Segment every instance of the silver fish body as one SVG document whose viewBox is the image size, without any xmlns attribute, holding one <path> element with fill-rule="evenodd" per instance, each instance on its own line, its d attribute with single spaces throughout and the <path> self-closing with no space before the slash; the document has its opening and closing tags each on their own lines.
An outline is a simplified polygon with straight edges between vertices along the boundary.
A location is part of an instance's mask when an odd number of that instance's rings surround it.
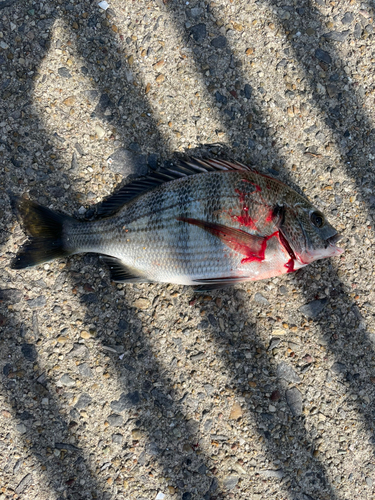
<svg viewBox="0 0 375 500">
<path fill-rule="evenodd" d="M 261 279 L 293 271 L 316 259 L 341 253 L 332 240 L 337 233 L 328 223 L 324 224 L 325 238 L 320 237 L 315 228 L 304 228 L 305 224 L 311 225 L 308 214 L 317 213 L 307 200 L 278 180 L 265 176 L 240 165 L 215 160 L 205 161 L 192 160 L 185 165 L 191 166 L 193 175 L 186 175 L 158 185 L 149 191 L 140 194 L 127 202 L 113 215 L 91 222 L 81 222 L 69 217 L 62 222 L 62 245 L 66 254 L 92 252 L 104 255 L 112 270 L 115 279 L 119 269 L 126 270 L 123 281 L 152 281 L 185 284 L 222 284 Z M 193 171 L 197 168 L 211 167 L 209 171 L 200 173 Z"/>
</svg>

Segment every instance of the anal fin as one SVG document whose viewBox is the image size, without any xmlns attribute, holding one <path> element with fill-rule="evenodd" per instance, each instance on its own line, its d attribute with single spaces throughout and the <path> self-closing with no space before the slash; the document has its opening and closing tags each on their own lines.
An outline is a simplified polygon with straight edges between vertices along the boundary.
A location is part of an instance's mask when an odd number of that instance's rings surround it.
<svg viewBox="0 0 375 500">
<path fill-rule="evenodd" d="M 106 263 L 109 268 L 110 274 L 110 279 L 115 282 L 122 283 L 145 283 L 150 281 L 146 278 L 137 274 L 137 271 L 130 268 L 123 264 L 121 260 L 112 257 L 101 255 L 99 259 Z"/>
</svg>

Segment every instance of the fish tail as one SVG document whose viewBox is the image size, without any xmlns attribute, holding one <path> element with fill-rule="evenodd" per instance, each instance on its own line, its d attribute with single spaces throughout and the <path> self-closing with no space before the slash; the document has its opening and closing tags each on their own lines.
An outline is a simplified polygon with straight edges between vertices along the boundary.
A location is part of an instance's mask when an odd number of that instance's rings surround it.
<svg viewBox="0 0 375 500">
<path fill-rule="evenodd" d="M 67 215 L 56 212 L 29 200 L 18 197 L 13 197 L 11 201 L 19 216 L 20 221 L 29 237 L 29 241 L 21 248 L 11 263 L 11 269 L 23 269 L 29 267 L 61 257 L 65 257 L 74 253 L 74 249 L 67 246 L 68 240 L 64 236 L 64 228 L 66 224 L 77 222 L 75 219 Z"/>
</svg>

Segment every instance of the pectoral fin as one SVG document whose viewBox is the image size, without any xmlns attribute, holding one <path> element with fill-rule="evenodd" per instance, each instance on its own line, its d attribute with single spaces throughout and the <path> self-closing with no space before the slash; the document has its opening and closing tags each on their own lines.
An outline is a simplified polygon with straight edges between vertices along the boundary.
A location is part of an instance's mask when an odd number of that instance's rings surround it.
<svg viewBox="0 0 375 500">
<path fill-rule="evenodd" d="M 200 227 L 211 234 L 219 238 L 225 245 L 244 256 L 243 262 L 263 261 L 265 257 L 265 251 L 267 246 L 267 242 L 273 235 L 264 237 L 253 235 L 239 229 L 232 228 L 224 225 L 204 221 L 192 218 L 178 218 L 178 220 Z"/>
</svg>

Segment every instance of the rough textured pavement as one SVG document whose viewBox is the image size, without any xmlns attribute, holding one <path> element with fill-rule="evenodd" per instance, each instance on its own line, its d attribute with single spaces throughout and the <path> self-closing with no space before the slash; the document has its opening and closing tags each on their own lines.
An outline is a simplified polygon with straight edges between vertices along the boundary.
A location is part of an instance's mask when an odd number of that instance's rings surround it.
<svg viewBox="0 0 375 500">
<path fill-rule="evenodd" d="M 372 4 L 358 1 L 226 0 L 207 1 L 157 0 L 113 0 L 106 11 L 90 0 L 0 0 L 0 245 L 0 392 L 0 499 L 212 500 L 216 499 L 277 500 L 368 500 L 374 498 L 375 337 L 374 316 L 374 219 L 375 213 L 374 140 L 375 54 Z M 198 296 L 188 287 L 161 285 L 114 285 L 95 255 L 78 256 L 15 273 L 8 264 L 25 238 L 10 207 L 9 193 L 26 194 L 41 203 L 83 217 L 93 217 L 96 204 L 132 175 L 140 175 L 181 153 L 228 157 L 251 164 L 306 193 L 342 233 L 345 253 L 339 258 L 317 262 L 295 274 Z"/>
</svg>

